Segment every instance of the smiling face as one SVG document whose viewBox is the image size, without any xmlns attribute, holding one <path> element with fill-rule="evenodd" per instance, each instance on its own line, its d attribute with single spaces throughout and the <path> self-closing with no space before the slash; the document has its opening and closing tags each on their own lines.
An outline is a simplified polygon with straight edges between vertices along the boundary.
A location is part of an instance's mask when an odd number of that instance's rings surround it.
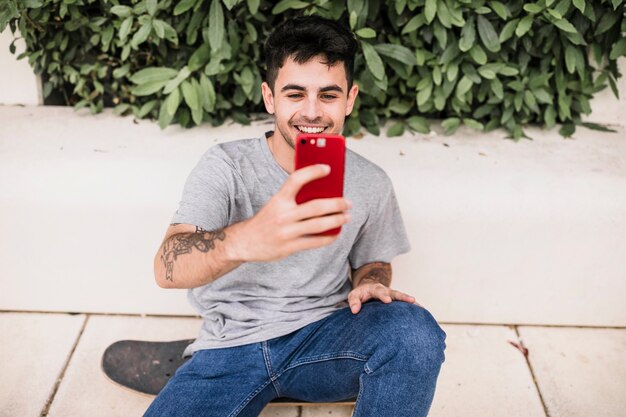
<svg viewBox="0 0 626 417">
<path fill-rule="evenodd" d="M 265 81 L 262 86 L 263 97 L 267 111 L 271 114 L 275 114 L 275 129 L 273 143 L 277 146 L 286 143 L 291 149 L 295 149 L 295 139 L 299 133 L 316 133 L 341 134 L 346 116 L 351 113 L 358 91 L 356 84 L 348 91 L 347 81 L 344 64 L 339 62 L 332 66 L 325 64 L 322 56 L 318 56 L 303 64 L 298 64 L 290 57 L 286 59 L 284 65 L 279 69 L 275 83 L 273 92 Z"/>
</svg>

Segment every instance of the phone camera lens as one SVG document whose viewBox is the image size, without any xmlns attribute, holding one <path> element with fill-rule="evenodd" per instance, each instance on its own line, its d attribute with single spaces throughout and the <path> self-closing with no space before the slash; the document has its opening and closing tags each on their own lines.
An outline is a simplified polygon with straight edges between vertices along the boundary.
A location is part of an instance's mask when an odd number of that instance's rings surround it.
<svg viewBox="0 0 626 417">
<path fill-rule="evenodd" d="M 301 144 L 306 144 L 306 140 L 304 139 L 302 139 L 301 142 Z"/>
</svg>

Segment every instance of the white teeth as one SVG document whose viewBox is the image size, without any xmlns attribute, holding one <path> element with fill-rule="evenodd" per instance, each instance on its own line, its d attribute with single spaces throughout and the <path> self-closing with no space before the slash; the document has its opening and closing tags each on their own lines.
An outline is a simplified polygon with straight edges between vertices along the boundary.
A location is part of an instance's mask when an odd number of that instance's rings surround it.
<svg viewBox="0 0 626 417">
<path fill-rule="evenodd" d="M 305 133 L 320 133 L 325 129 L 322 127 L 317 128 L 311 127 L 309 127 L 297 126 L 297 129 Z"/>
</svg>

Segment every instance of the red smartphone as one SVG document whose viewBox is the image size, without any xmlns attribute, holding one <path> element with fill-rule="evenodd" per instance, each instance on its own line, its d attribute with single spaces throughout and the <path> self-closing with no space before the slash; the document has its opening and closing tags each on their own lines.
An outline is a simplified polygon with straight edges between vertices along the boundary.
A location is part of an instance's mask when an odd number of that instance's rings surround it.
<svg viewBox="0 0 626 417">
<path fill-rule="evenodd" d="M 304 185 L 300 190 L 296 196 L 296 202 L 300 204 L 314 199 L 323 198 L 343 197 L 345 150 L 345 139 L 342 135 L 319 134 L 301 134 L 296 137 L 295 158 L 295 170 L 311 165 L 320 164 L 328 164 L 331 168 L 330 173 L 326 176 L 312 181 Z M 340 232 L 341 227 L 319 233 L 319 235 L 335 235 Z"/>
</svg>

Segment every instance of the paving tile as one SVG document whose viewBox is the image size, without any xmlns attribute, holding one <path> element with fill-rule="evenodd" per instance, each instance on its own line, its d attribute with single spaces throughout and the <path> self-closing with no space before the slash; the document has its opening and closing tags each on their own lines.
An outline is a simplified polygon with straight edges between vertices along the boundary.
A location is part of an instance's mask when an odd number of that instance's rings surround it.
<svg viewBox="0 0 626 417">
<path fill-rule="evenodd" d="M 265 408 L 259 416 L 260 417 L 300 417 L 299 411 L 300 407 L 296 406 L 270 406 Z"/>
<path fill-rule="evenodd" d="M 351 417 L 354 407 L 352 406 L 302 406 L 302 412 L 301 417 Z"/>
<path fill-rule="evenodd" d="M 545 327 L 519 327 L 520 336 L 529 350 L 529 360 L 550 417 L 622 417 L 626 415 L 626 329 L 555 328 Z"/>
<path fill-rule="evenodd" d="M 0 417 L 38 417 L 43 410 L 57 380 L 60 375 L 79 334 L 85 318 L 83 315 L 21 313 L 0 313 L 0 320 L 0 371 Z"/>
<path fill-rule="evenodd" d="M 70 362 L 64 378 L 50 409 L 49 417 L 125 417 L 142 416 L 154 397 L 139 394 L 123 388 L 109 381 L 100 369 L 101 357 L 107 346 L 116 341 L 124 339 L 159 340 L 176 340 L 196 337 L 200 323 L 199 319 L 187 318 L 125 317 L 119 316 L 91 316 L 88 320 L 85 330 Z"/>
<path fill-rule="evenodd" d="M 524 356 L 507 342 L 518 340 L 515 331 L 509 327 L 497 326 L 445 325 L 441 326 L 446 333 L 446 359 L 442 367 L 435 396 L 429 416 L 434 417 L 491 417 L 545 417 L 542 405 Z"/>
</svg>

